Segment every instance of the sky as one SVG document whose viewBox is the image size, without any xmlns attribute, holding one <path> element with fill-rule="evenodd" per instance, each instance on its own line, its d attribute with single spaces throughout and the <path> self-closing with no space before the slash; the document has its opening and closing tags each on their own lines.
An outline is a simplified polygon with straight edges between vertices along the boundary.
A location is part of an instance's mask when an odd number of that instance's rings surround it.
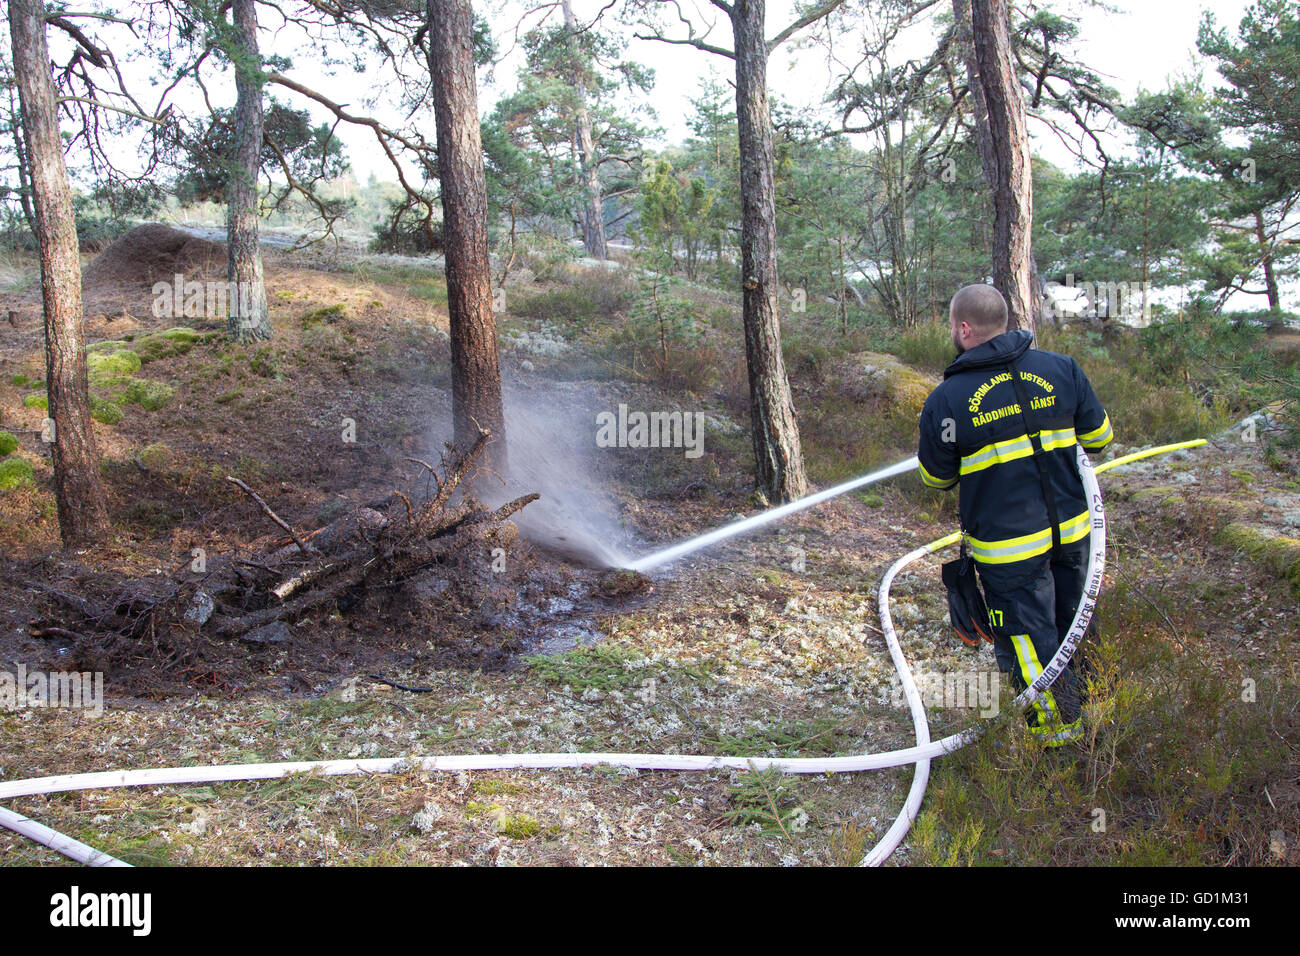
<svg viewBox="0 0 1300 956">
<path fill-rule="evenodd" d="M 1079 56 L 1127 99 L 1140 88 L 1159 89 L 1170 79 L 1196 69 L 1196 34 L 1203 10 L 1212 12 L 1219 23 L 1234 30 L 1250 0 L 1112 0 L 1116 13 L 1087 8 L 1076 0 L 1056 5 L 1057 9 L 1076 9 L 1080 24 Z M 651 98 L 666 136 L 660 146 L 681 141 L 687 133 L 686 119 L 699 83 L 711 70 L 722 79 L 733 76 L 734 61 L 682 45 L 631 39 L 626 56 L 656 70 L 656 85 Z M 769 88 L 796 106 L 819 105 L 832 81 L 824 50 L 813 47 L 798 49 L 789 41 L 776 50 L 769 65 Z M 380 179 L 394 179 L 383 155 L 377 155 L 367 132 L 341 128 L 353 166 L 362 182 L 373 172 Z M 480 84 L 480 107 L 486 113 L 499 96 L 512 90 L 522 57 L 517 49 L 494 69 L 494 82 Z M 729 26 L 719 11 L 704 0 L 682 0 L 682 8 L 696 23 L 716 23 L 710 42 L 729 47 Z M 521 5 L 505 0 L 480 7 L 496 33 L 501 51 L 512 45 L 507 29 L 517 21 Z M 1068 169 L 1074 159 L 1058 139 L 1038 123 L 1031 128 L 1037 154 Z M 900 40 L 898 59 L 924 55 L 933 47 L 934 31 L 927 25 Z M 767 17 L 769 38 L 794 19 L 795 4 L 789 0 L 769 0 Z M 607 0 L 572 0 L 576 18 L 586 24 L 606 5 Z M 850 55 L 853 36 L 838 36 L 835 41 L 842 56 Z M 1212 68 L 1205 73 L 1209 86 L 1219 81 Z M 331 86 L 331 78 L 321 77 L 322 88 Z"/>
</svg>

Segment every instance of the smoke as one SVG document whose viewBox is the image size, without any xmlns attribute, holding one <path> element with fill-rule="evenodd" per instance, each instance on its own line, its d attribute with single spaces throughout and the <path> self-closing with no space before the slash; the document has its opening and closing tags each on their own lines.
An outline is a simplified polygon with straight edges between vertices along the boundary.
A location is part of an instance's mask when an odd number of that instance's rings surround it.
<svg viewBox="0 0 1300 956">
<path fill-rule="evenodd" d="M 617 519 L 615 502 L 607 484 L 600 479 L 594 435 L 596 411 L 606 406 L 590 390 L 567 383 L 548 383 L 543 388 L 521 383 L 507 387 L 504 398 L 510 470 L 504 487 L 494 479 L 480 483 L 479 494 L 492 505 L 535 491 L 542 496 L 512 517 L 523 535 L 535 546 L 571 562 L 595 568 L 622 568 L 632 560 L 624 549 L 632 546 L 630 536 Z"/>
</svg>

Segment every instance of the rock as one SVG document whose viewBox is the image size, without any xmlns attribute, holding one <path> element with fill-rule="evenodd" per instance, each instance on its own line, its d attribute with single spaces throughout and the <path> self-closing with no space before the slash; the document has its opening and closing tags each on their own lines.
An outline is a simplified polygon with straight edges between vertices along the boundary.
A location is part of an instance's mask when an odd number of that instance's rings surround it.
<svg viewBox="0 0 1300 956">
<path fill-rule="evenodd" d="M 206 591 L 199 589 L 193 596 L 190 607 L 185 611 L 184 620 L 195 624 L 198 628 L 204 626 L 214 613 L 215 608 L 213 599 Z"/>
<path fill-rule="evenodd" d="M 242 642 L 252 644 L 278 644 L 291 642 L 293 636 L 288 626 L 282 622 L 276 621 L 251 630 L 240 636 Z"/>
</svg>

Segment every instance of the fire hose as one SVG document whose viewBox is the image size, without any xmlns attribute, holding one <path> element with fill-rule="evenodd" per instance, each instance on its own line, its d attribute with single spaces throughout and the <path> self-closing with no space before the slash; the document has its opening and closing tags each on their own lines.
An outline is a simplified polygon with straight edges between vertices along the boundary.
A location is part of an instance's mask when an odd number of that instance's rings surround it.
<svg viewBox="0 0 1300 956">
<path fill-rule="evenodd" d="M 970 744 L 987 731 L 987 721 L 936 741 L 931 741 L 923 704 L 906 660 L 899 645 L 888 606 L 889 590 L 896 575 L 909 564 L 960 540 L 956 532 L 909 552 L 889 567 L 879 589 L 880 619 L 889 651 L 907 697 L 917 741 L 914 746 L 885 752 L 833 757 L 791 758 L 667 754 L 577 753 L 488 754 L 279 762 L 122 770 L 59 775 L 0 782 L 0 800 L 94 789 L 275 779 L 292 773 L 317 773 L 324 776 L 409 772 L 545 769 L 578 769 L 603 765 L 643 770 L 701 771 L 775 769 L 792 775 L 853 772 L 916 764 L 913 782 L 899 817 L 864 859 L 863 865 L 879 865 L 901 843 L 917 814 L 928 782 L 930 760 Z M 1040 676 L 1012 701 L 1013 710 L 1033 703 L 1066 667 L 1091 618 L 1101 587 L 1105 558 L 1105 515 L 1096 473 L 1154 455 L 1204 444 L 1204 438 L 1145 450 L 1093 467 L 1081 447 L 1077 453 L 1079 471 L 1091 512 L 1091 544 L 1085 589 L 1066 637 Z M 125 866 L 122 861 L 6 808 L 0 807 L 0 824 L 75 861 L 91 866 Z M 895 474 L 913 458 L 884 470 Z M 856 487 L 864 483 L 860 480 L 845 485 Z"/>
</svg>

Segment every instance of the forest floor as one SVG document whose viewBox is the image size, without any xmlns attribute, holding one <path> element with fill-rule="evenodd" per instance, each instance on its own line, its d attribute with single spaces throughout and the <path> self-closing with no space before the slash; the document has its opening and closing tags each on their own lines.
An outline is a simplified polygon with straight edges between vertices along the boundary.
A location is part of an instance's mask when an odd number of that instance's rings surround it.
<svg viewBox="0 0 1300 956">
<path fill-rule="evenodd" d="M 156 317 L 151 285 L 178 263 L 161 260 L 129 276 L 117 268 L 88 295 L 89 342 L 104 356 L 130 350 L 148 361 L 101 365 L 92 386 L 109 421 L 97 426 L 115 535 L 90 553 L 61 552 L 42 441 L 40 305 L 31 263 L 16 265 L 0 304 L 0 429 L 15 434 L 34 479 L 0 495 L 0 667 L 104 671 L 104 713 L 26 707 L 0 713 L 0 780 L 119 768 L 431 754 L 618 751 L 823 756 L 910 746 L 911 721 L 880 634 L 875 595 L 883 570 L 902 553 L 952 530 L 955 503 L 907 478 L 848 496 L 650 574 L 650 590 L 610 596 L 599 571 L 556 557 L 556 527 L 584 530 L 624 556 L 644 553 L 760 509 L 751 497 L 740 349 L 693 349 L 723 369 L 709 386 L 683 355 L 670 371 L 625 342 L 629 282 L 602 266 L 516 272 L 507 284 L 501 352 L 521 465 L 511 480 L 543 494 L 532 544 L 520 539 L 491 590 L 437 589 L 377 620 L 335 608 L 300 621 L 274 642 L 223 641 L 202 633 L 105 657 L 91 642 L 31 637 L 46 591 L 105 594 L 123 579 L 182 573 L 195 555 L 263 551 L 289 541 L 225 476 L 244 479 L 299 531 L 314 530 L 354 506 L 420 482 L 410 457 L 435 459 L 449 428 L 445 287 L 436 271 L 400 259 L 267 250 L 266 273 L 275 337 L 264 345 L 231 346 L 217 318 Z M 1208 447 L 1122 468 L 1103 477 L 1111 534 L 1090 739 L 1055 755 L 1033 751 L 1018 721 L 1002 719 L 982 745 L 937 763 L 926 812 L 893 862 L 1294 863 L 1300 840 L 1300 660 L 1295 641 L 1300 582 L 1300 486 L 1293 463 L 1262 438 L 1248 443 L 1232 432 Z M 632 772 L 599 767 L 590 770 L 404 774 L 78 792 L 10 801 L 14 809 L 131 862 L 161 864 L 853 864 L 899 812 L 912 769 L 794 778 L 761 773 Z M 792 356 L 791 373 L 814 479 L 824 484 L 913 453 L 915 412 L 935 378 L 858 344 Z M 921 678 L 996 679 L 990 648 L 971 652 L 950 635 L 936 557 L 920 562 L 895 585 L 893 611 L 905 652 Z M 595 447 L 595 414 L 631 408 L 702 410 L 707 416 L 703 451 Z M 688 294 L 715 329 L 735 333 L 740 305 L 726 294 L 699 286 Z M 964 727 L 982 706 L 946 696 L 929 709 L 934 736 Z M 0 830 L 0 862 L 53 864 L 62 857 Z M 200 246 L 184 250 L 188 275 L 220 278 L 221 263 Z M 601 311 L 580 325 L 556 320 L 577 296 Z M 833 335 L 790 318 L 795 342 Z M 1115 425 L 1124 451 L 1155 443 Z M 431 691 L 410 693 L 368 675 Z"/>
</svg>

